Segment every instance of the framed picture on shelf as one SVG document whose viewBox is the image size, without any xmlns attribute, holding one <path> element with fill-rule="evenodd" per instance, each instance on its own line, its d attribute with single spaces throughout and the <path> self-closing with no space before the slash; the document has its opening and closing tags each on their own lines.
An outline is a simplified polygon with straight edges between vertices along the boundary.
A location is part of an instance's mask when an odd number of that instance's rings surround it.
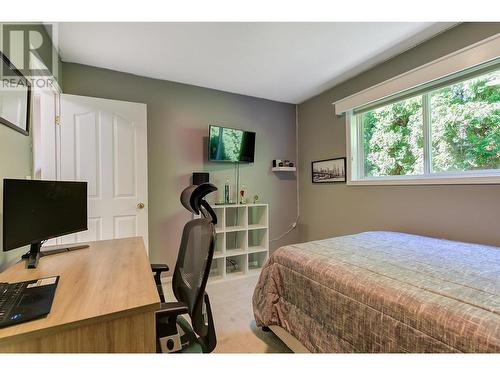
<svg viewBox="0 0 500 375">
<path fill-rule="evenodd" d="M 333 183 L 346 182 L 346 157 L 337 158 L 315 161 L 311 162 L 312 178 L 312 183 Z"/>
<path fill-rule="evenodd" d="M 0 83 L 0 123 L 9 127 L 25 135 L 29 135 L 29 126 L 31 99 L 31 87 L 30 83 L 22 74 L 19 70 L 15 68 L 7 57 L 0 51 Z"/>
</svg>

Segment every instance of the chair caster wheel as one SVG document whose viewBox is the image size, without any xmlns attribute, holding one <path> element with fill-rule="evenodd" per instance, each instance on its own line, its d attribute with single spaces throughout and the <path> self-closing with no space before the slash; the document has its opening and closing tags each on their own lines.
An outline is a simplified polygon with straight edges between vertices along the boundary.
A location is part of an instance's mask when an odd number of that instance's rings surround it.
<svg viewBox="0 0 500 375">
<path fill-rule="evenodd" d="M 262 329 L 263 332 L 270 332 L 271 330 L 269 327 L 265 326 L 263 326 Z"/>
</svg>

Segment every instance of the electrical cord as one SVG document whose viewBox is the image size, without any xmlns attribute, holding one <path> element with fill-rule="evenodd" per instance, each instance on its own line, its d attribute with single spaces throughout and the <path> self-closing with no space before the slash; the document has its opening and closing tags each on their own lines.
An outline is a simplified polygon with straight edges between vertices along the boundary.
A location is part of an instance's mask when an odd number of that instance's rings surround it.
<svg viewBox="0 0 500 375">
<path fill-rule="evenodd" d="M 285 237 L 294 230 L 296 229 L 296 223 L 294 223 L 291 228 L 287 229 L 289 230 L 287 231 L 278 237 L 270 240 L 270 242 L 275 242 L 280 240 Z"/>
<path fill-rule="evenodd" d="M 275 242 L 280 240 L 296 229 L 299 222 L 300 216 L 300 207 L 299 184 L 299 167 L 298 165 L 299 157 L 298 124 L 298 104 L 295 107 L 296 116 L 295 120 L 296 134 L 296 162 L 295 160 L 297 180 L 296 187 L 297 209 L 297 215 L 295 221 L 287 231 L 281 235 L 276 238 L 270 240 L 270 242 Z"/>
</svg>

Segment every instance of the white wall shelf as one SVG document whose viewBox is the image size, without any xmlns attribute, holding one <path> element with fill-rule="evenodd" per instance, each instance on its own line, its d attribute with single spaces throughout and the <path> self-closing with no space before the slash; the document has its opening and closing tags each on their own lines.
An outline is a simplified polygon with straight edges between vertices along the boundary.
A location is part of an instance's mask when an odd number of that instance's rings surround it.
<svg viewBox="0 0 500 375">
<path fill-rule="evenodd" d="M 269 205 L 261 203 L 256 204 L 228 205 L 212 205 L 218 217 L 218 223 L 216 227 L 216 246 L 210 274 L 209 282 L 216 282 L 254 275 L 259 273 L 269 257 Z"/>
<path fill-rule="evenodd" d="M 274 172 L 292 172 L 296 171 L 296 167 L 273 167 L 272 170 Z"/>
</svg>

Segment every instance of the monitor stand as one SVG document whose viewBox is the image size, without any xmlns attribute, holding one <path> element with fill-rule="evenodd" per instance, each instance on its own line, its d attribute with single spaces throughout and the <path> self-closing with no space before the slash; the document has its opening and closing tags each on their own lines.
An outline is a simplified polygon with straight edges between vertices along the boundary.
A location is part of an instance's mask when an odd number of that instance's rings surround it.
<svg viewBox="0 0 500 375">
<path fill-rule="evenodd" d="M 37 266 L 39 261 L 40 255 L 40 249 L 42 245 L 42 242 L 38 242 L 36 243 L 31 244 L 30 251 L 22 256 L 22 259 L 26 259 L 26 268 L 31 269 L 35 269 Z"/>
<path fill-rule="evenodd" d="M 40 257 L 42 257 L 67 252 L 88 248 L 91 246 L 85 244 L 81 245 L 77 245 L 70 247 L 64 247 L 45 251 L 41 251 L 42 242 L 31 244 L 30 251 L 22 256 L 22 259 L 26 259 L 26 268 L 30 269 L 34 269 L 37 267 Z"/>
<path fill-rule="evenodd" d="M 49 250 L 41 250 L 40 255 L 41 257 L 58 254 L 66 252 L 69 252 L 82 249 L 88 248 L 91 246 L 87 244 L 83 244 L 79 245 L 77 244 L 73 246 L 65 246 L 58 248 L 52 248 Z"/>
</svg>

